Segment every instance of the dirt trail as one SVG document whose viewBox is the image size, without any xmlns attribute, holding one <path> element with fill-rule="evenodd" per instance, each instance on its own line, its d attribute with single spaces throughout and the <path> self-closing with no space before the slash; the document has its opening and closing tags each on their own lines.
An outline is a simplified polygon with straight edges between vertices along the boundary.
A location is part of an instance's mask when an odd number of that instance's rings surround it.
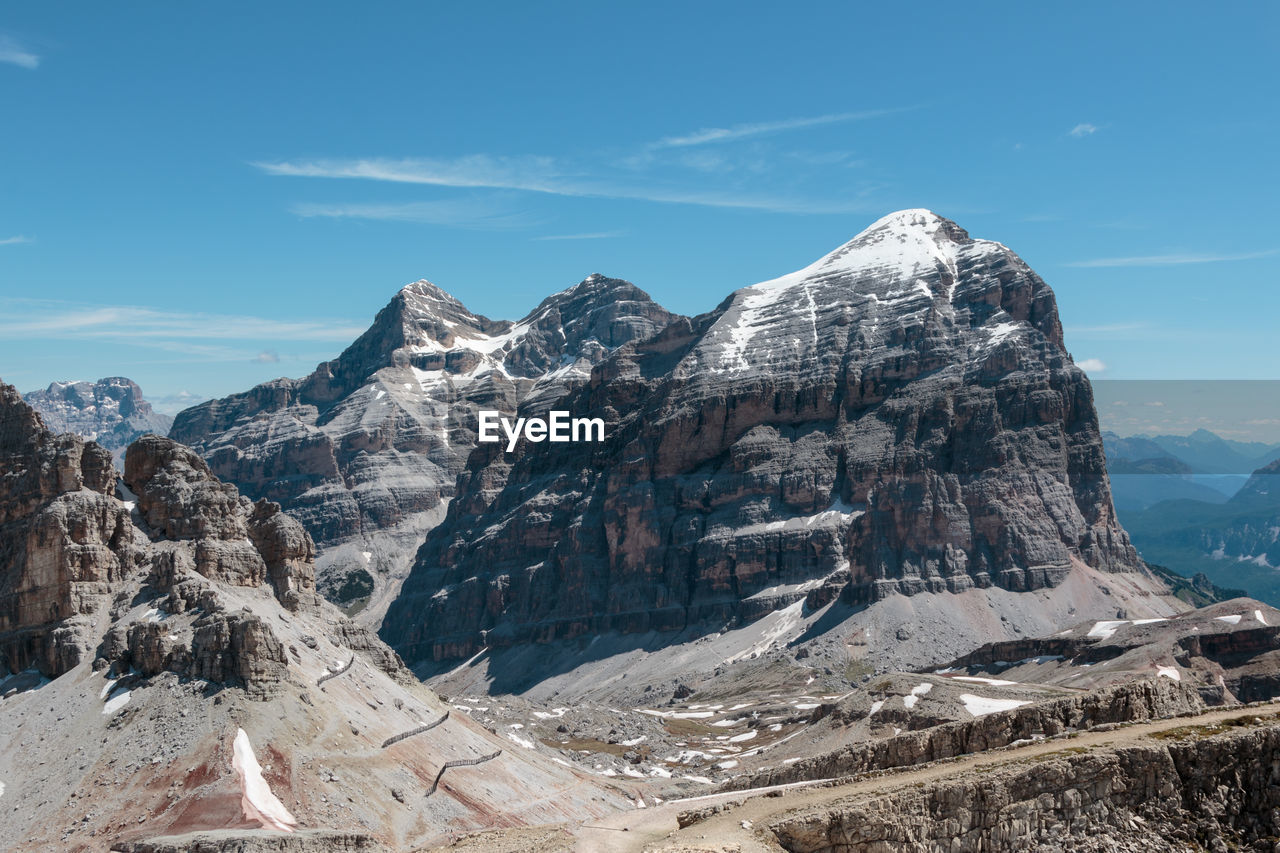
<svg viewBox="0 0 1280 853">
<path fill-rule="evenodd" d="M 1070 748 L 1074 750 L 1135 745 L 1154 734 L 1183 727 L 1206 725 L 1252 715 L 1272 724 L 1280 722 L 1280 708 L 1232 706 L 1189 717 L 1180 717 L 1136 724 L 1113 730 L 1084 732 L 1072 738 L 1047 739 L 1012 748 L 966 756 L 827 787 L 817 787 L 830 780 L 818 780 L 744 791 L 735 791 L 669 801 L 660 806 L 621 813 L 575 828 L 576 850 L 586 853 L 639 853 L 646 850 L 691 853 L 778 853 L 783 849 L 757 836 L 751 827 L 760 825 L 784 812 L 822 805 L 853 795 L 887 792 L 906 787 L 950 778 L 975 768 L 1014 763 Z M 675 818 L 679 812 L 720 803 L 741 803 L 735 807 L 680 831 Z M 784 791 L 781 796 L 762 796 L 770 792 Z"/>
</svg>

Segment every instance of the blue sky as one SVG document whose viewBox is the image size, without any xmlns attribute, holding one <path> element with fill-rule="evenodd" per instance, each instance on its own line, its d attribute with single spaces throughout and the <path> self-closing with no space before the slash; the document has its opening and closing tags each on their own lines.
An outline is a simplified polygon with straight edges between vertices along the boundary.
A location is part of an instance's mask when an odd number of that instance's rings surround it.
<svg viewBox="0 0 1280 853">
<path fill-rule="evenodd" d="M 130 375 L 152 396 L 226 394 L 279 375 L 301 376 L 342 349 L 404 282 L 427 277 L 488 316 L 517 318 L 548 294 L 597 271 L 632 280 L 670 308 L 691 314 L 712 308 L 731 290 L 805 265 L 893 209 L 926 206 L 1016 250 L 1056 288 L 1071 350 L 1096 378 L 1280 378 L 1280 350 L 1272 341 L 1280 308 L 1276 141 L 1280 120 L 1274 54 L 1280 23 L 1276 4 L 993 4 L 751 4 L 362 4 L 75 4 L 7 3 L 0 23 L 0 376 L 27 391 L 57 379 Z"/>
</svg>

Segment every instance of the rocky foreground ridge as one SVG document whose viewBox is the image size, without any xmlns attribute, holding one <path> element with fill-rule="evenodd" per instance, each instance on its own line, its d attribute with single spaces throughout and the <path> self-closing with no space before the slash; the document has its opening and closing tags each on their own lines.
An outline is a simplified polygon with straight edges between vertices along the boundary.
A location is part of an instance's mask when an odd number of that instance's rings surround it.
<svg viewBox="0 0 1280 853">
<path fill-rule="evenodd" d="M 793 853 L 826 853 L 830 851 L 865 851 L 869 853 L 959 853 L 1034 849 L 1047 851 L 1117 851 L 1273 850 L 1280 831 L 1280 788 L 1275 784 L 1280 758 L 1280 727 L 1272 725 L 1206 737 L 1202 731 L 1174 732 L 1167 741 L 1094 752 L 1064 750 L 1023 767 L 1007 767 L 979 775 L 973 773 L 885 796 L 847 797 L 810 812 L 787 816 L 768 826 L 780 849 Z"/>
<path fill-rule="evenodd" d="M 461 302 L 427 280 L 405 286 L 377 316 L 370 328 L 338 357 L 301 379 L 278 379 L 230 397 L 209 401 L 178 414 L 170 435 L 197 450 L 221 479 L 234 483 L 245 495 L 276 501 L 301 522 L 320 545 L 320 590 L 333 601 L 365 608 L 356 618 L 376 626 L 408 568 L 409 559 L 428 529 L 438 523 L 475 442 L 479 408 L 514 411 L 523 401 L 553 399 L 586 379 L 592 366 L 622 344 L 652 335 L 676 317 L 628 282 L 595 275 L 545 300 L 519 322 L 493 320 L 469 311 Z"/>
<path fill-rule="evenodd" d="M 856 606 L 891 596 L 987 589 L 1030 591 L 1058 586 L 1075 569 L 1141 574 L 1142 566 L 1114 514 L 1089 381 L 1066 352 L 1053 292 L 1017 255 L 998 243 L 973 239 L 957 225 L 925 210 L 893 213 L 803 271 L 739 290 L 708 315 L 672 322 L 659 335 L 624 346 L 594 368 L 589 383 L 569 392 L 555 406 L 608 422 L 604 444 L 521 444 L 513 454 L 488 444 L 474 451 L 443 524 L 431 530 L 381 634 L 409 661 L 467 658 L 482 649 L 616 632 L 677 631 L 696 625 L 741 624 L 802 600 L 807 613 L 837 600 Z"/>
<path fill-rule="evenodd" d="M 314 544 L 304 528 L 269 500 L 251 501 L 215 477 L 198 454 L 168 438 L 147 435 L 129 447 L 122 483 L 105 449 L 70 434 L 54 435 L 10 386 L 0 385 L 0 738 L 0 849 L 94 851 L 189 833 L 217 838 L 214 850 L 318 850 L 337 838 L 351 850 L 407 849 L 498 821 L 517 826 L 600 814 L 632 802 L 627 794 L 521 748 L 444 707 L 371 632 L 349 620 L 314 592 Z"/>
</svg>

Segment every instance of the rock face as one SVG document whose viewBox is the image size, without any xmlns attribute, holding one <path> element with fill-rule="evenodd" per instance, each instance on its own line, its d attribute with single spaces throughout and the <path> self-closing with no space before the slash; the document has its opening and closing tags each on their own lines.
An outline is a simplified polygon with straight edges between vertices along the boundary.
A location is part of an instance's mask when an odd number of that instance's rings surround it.
<svg viewBox="0 0 1280 853">
<path fill-rule="evenodd" d="M 986 715 L 970 721 L 949 723 L 872 742 L 853 744 L 835 752 L 790 763 L 764 772 L 738 777 L 723 787 L 732 791 L 818 779 L 826 779 L 909 766 L 1000 748 L 1019 741 L 1084 730 L 1102 725 L 1144 721 L 1203 711 L 1206 706 L 1196 690 L 1166 678 L 1135 682 Z M 833 720 L 849 721 L 847 709 L 837 705 L 832 711 Z"/>
<path fill-rule="evenodd" d="M 420 849 L 493 824 L 561 823 L 632 806 L 626 793 L 596 782 L 449 711 L 371 631 L 353 623 L 314 591 L 314 545 L 303 527 L 268 500 L 251 501 L 217 479 L 199 455 L 168 438 L 147 435 L 129 448 L 121 486 L 107 450 L 72 435 L 53 435 L 12 388 L 0 384 L 0 743 L 1 790 L 0 837 L 24 850 L 157 850 L 294 851 Z M 271 808 L 273 790 L 301 830 L 295 834 L 253 831 Z M 442 765 L 455 768 L 433 792 Z M 467 771 L 484 758 L 483 773 Z"/>
<path fill-rule="evenodd" d="M 365 648 L 378 666 L 406 678 L 400 660 L 363 629 L 334 614 L 324 617 L 314 578 L 314 545 L 303 527 L 270 501 L 252 502 L 216 478 L 198 454 L 170 439 L 148 434 L 130 447 L 126 456 L 123 497 L 117 497 L 117 475 L 106 449 L 71 434 L 54 435 L 11 387 L 0 384 L 0 568 L 0 662 L 6 674 L 33 667 L 53 679 L 89 659 L 122 673 L 131 669 L 145 677 L 167 671 L 215 683 L 242 685 L 250 695 L 267 698 L 287 676 L 288 662 L 283 645 L 261 613 L 231 608 L 223 601 L 225 587 L 269 587 L 277 604 L 334 627 L 352 649 Z M 159 602 L 143 619 L 123 618 L 139 594 Z"/>
<path fill-rule="evenodd" d="M 970 851 L 1134 851 L 1271 849 L 1280 830 L 1280 790 L 1274 783 L 1275 766 L 1280 759 L 1280 727 L 1272 726 L 1212 737 L 1190 736 L 1168 744 L 1133 746 L 1072 756 L 1069 750 L 1024 769 L 1007 768 L 895 791 L 892 796 L 854 796 L 814 811 L 783 817 L 767 827 L 782 849 L 796 853 L 827 851 L 892 851 L 904 853 L 966 853 Z"/>
<path fill-rule="evenodd" d="M 11 386 L 0 384 L 0 670 L 6 674 L 34 667 L 51 678 L 74 667 L 98 641 L 95 632 L 111 602 L 113 588 L 137 568 L 142 558 L 145 539 L 131 525 L 128 509 L 114 497 L 117 476 L 107 449 L 69 434 L 54 435 Z"/>
<path fill-rule="evenodd" d="M 197 449 L 217 475 L 251 497 L 277 501 L 321 543 L 321 587 L 328 598 L 345 603 L 370 599 L 361 621 L 377 624 L 425 531 L 439 521 L 476 439 L 478 408 L 512 411 L 525 399 L 553 399 L 588 378 L 592 366 L 622 344 L 654 334 L 675 317 L 630 283 L 594 275 L 574 287 L 550 297 L 519 322 L 497 321 L 474 314 L 443 290 L 424 280 L 406 286 L 377 316 L 371 328 L 338 357 L 302 380 L 280 379 L 228 398 L 210 401 L 178 414 L 171 436 Z"/>
<path fill-rule="evenodd" d="M 383 636 L 409 660 L 469 657 L 480 648 L 614 631 L 666 630 L 746 621 L 799 600 L 816 609 L 839 597 L 856 605 L 891 595 L 990 587 L 1029 591 L 1057 584 L 1077 565 L 1104 571 L 1138 571 L 1140 562 L 1115 518 L 1090 385 L 1066 352 L 1053 292 L 1017 255 L 998 243 L 974 239 L 949 220 L 916 209 L 887 216 L 837 250 L 796 273 L 739 290 L 708 315 L 674 322 L 656 337 L 626 345 L 595 368 L 588 385 L 570 391 L 555 407 L 607 421 L 604 444 L 528 444 L 511 453 L 487 444 L 473 454 L 445 521 L 431 532 L 383 626 Z M 533 401 L 520 412 L 533 413 L 546 401 Z"/>
<path fill-rule="evenodd" d="M 172 417 L 154 411 L 137 384 L 125 377 L 109 377 L 93 382 L 55 382 L 45 389 L 24 395 L 25 401 L 40 413 L 47 427 L 57 433 L 71 432 L 97 443 L 122 459 L 124 451 L 136 438 L 148 433 L 167 434 L 172 424 Z"/>
</svg>

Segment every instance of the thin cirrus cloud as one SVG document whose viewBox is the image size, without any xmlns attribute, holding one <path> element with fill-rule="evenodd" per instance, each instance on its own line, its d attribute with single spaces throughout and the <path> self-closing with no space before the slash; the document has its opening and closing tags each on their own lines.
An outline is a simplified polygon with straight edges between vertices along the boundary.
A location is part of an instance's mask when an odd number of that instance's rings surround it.
<svg viewBox="0 0 1280 853">
<path fill-rule="evenodd" d="M 33 242 L 32 238 L 22 235 L 21 235 L 0 239 L 0 246 L 24 244 Z"/>
<path fill-rule="evenodd" d="M 651 144 L 651 148 L 687 147 L 736 141 L 741 139 L 833 124 L 866 120 L 908 111 L 919 107 L 894 108 L 830 114 L 769 122 L 743 123 L 724 128 L 705 128 L 686 135 L 667 137 Z"/>
<path fill-rule="evenodd" d="M 1067 267 L 1086 268 L 1149 267 L 1172 266 L 1195 264 L 1230 262 L 1258 259 L 1276 255 L 1280 250 L 1271 250 L 1234 254 L 1211 254 L 1179 253 L 1159 255 L 1102 258 L 1067 263 Z"/>
<path fill-rule="evenodd" d="M 497 205 L 471 201 L 440 200 L 403 203 L 297 203 L 290 208 L 293 213 L 305 218 L 357 219 L 408 222 L 446 226 L 474 230 L 502 230 L 527 227 L 537 222 L 523 212 L 507 210 Z"/>
<path fill-rule="evenodd" d="M 248 340 L 349 341 L 364 331 L 362 327 L 327 321 L 299 321 L 287 322 L 261 317 L 161 311 L 139 306 L 69 306 L 63 303 L 20 300 L 5 305 L 6 320 L 0 321 L 0 335 L 10 339 L 35 338 L 74 340 L 120 340 L 139 345 L 170 349 L 199 350 L 190 342 L 201 340 Z"/>
<path fill-rule="evenodd" d="M 1091 135 L 1097 132 L 1099 128 L 1095 125 L 1090 123 L 1079 123 L 1068 134 L 1075 138 L 1080 138 Z"/>
<path fill-rule="evenodd" d="M 876 208 L 859 197 L 830 201 L 785 196 L 666 186 L 657 181 L 630 182 L 582 174 L 584 170 L 563 165 L 553 158 L 536 156 L 510 157 L 483 155 L 470 155 L 457 158 L 399 158 L 327 159 L 252 163 L 269 175 L 336 179 L 343 178 L 460 188 L 505 189 L 562 196 L 606 198 L 793 213 L 862 213 Z"/>
<path fill-rule="evenodd" d="M 10 64 L 32 70 L 36 69 L 40 63 L 40 57 L 29 49 L 23 46 L 10 36 L 0 35 L 0 63 Z"/>
</svg>

